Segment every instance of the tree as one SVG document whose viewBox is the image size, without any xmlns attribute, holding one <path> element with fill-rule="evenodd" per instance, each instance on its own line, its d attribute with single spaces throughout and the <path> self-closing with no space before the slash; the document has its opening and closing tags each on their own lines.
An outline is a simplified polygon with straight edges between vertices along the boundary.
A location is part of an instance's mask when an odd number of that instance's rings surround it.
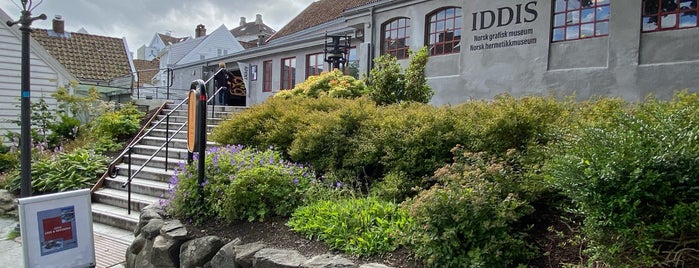
<svg viewBox="0 0 699 268">
<path fill-rule="evenodd" d="M 370 72 L 369 82 L 370 88 L 369 96 L 379 105 L 385 105 L 409 101 L 427 103 L 433 95 L 432 89 L 428 85 L 424 73 L 428 58 L 427 48 L 424 47 L 417 52 L 409 51 L 411 55 L 409 66 L 403 74 L 400 66 L 397 62 L 396 57 L 387 54 L 374 59 L 375 66 Z"/>
</svg>

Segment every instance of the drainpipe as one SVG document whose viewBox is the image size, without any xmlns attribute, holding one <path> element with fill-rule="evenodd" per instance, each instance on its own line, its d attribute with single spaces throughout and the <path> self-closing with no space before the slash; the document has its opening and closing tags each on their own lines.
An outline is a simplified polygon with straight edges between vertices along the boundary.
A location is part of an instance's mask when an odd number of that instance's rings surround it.
<svg viewBox="0 0 699 268">
<path fill-rule="evenodd" d="M 368 51 L 367 55 L 368 59 L 367 64 L 367 76 L 370 72 L 370 71 L 373 67 L 374 52 L 375 34 L 373 33 L 377 32 L 374 29 L 375 25 L 374 10 L 375 6 L 371 6 L 369 12 L 370 10 L 370 25 L 369 27 L 371 32 L 370 36 L 371 36 L 369 45 L 368 46 L 369 51 Z"/>
</svg>

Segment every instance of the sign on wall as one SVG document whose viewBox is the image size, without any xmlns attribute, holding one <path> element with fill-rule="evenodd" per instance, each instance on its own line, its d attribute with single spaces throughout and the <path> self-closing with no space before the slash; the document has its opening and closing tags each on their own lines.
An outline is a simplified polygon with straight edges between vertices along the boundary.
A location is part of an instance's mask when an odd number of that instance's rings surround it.
<svg viewBox="0 0 699 268">
<path fill-rule="evenodd" d="M 19 205 L 21 235 L 23 245 L 24 267 L 95 267 L 94 241 L 92 225 L 91 198 L 89 189 L 79 190 L 18 199 Z"/>
<path fill-rule="evenodd" d="M 478 11 L 471 14 L 472 20 L 472 25 L 473 39 L 469 46 L 469 51 L 478 51 L 527 45 L 536 44 L 538 39 L 534 36 L 535 32 L 529 24 L 537 20 L 539 15 L 536 9 L 538 1 L 531 1 L 524 4 L 518 4 L 511 6 L 502 6 L 497 8 Z"/>
</svg>

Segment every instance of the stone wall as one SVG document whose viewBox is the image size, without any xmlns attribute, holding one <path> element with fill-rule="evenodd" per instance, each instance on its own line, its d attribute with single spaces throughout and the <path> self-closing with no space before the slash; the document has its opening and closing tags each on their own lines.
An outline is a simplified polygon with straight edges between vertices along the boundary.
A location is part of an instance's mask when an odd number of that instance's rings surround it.
<svg viewBox="0 0 699 268">
<path fill-rule="evenodd" d="M 248 244 L 241 244 L 239 239 L 230 241 L 214 236 L 207 236 L 193 239 L 189 234 L 185 226 L 178 220 L 164 220 L 165 211 L 156 206 L 148 206 L 141 212 L 139 225 L 134 233 L 136 237 L 126 252 L 126 260 L 125 267 L 130 268 L 153 268 L 176 267 L 189 268 L 200 267 L 223 268 L 277 268 L 294 267 L 321 268 L 384 268 L 388 266 L 380 264 L 366 264 L 358 266 L 351 261 L 340 256 L 328 254 L 316 256 L 309 259 L 294 250 L 268 248 L 265 244 L 257 242 Z"/>
</svg>

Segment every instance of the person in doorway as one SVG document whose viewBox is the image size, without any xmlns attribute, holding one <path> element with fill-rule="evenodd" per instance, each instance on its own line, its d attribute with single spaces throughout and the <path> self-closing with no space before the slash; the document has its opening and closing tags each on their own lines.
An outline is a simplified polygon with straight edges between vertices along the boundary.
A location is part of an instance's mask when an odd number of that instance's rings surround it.
<svg viewBox="0 0 699 268">
<path fill-rule="evenodd" d="M 214 84 L 215 92 L 220 88 L 222 89 L 218 91 L 218 97 L 217 97 L 219 105 L 226 105 L 229 93 L 228 87 L 229 73 L 226 69 L 225 63 L 220 61 L 219 65 L 219 69 L 218 73 L 214 76 Z"/>
</svg>

